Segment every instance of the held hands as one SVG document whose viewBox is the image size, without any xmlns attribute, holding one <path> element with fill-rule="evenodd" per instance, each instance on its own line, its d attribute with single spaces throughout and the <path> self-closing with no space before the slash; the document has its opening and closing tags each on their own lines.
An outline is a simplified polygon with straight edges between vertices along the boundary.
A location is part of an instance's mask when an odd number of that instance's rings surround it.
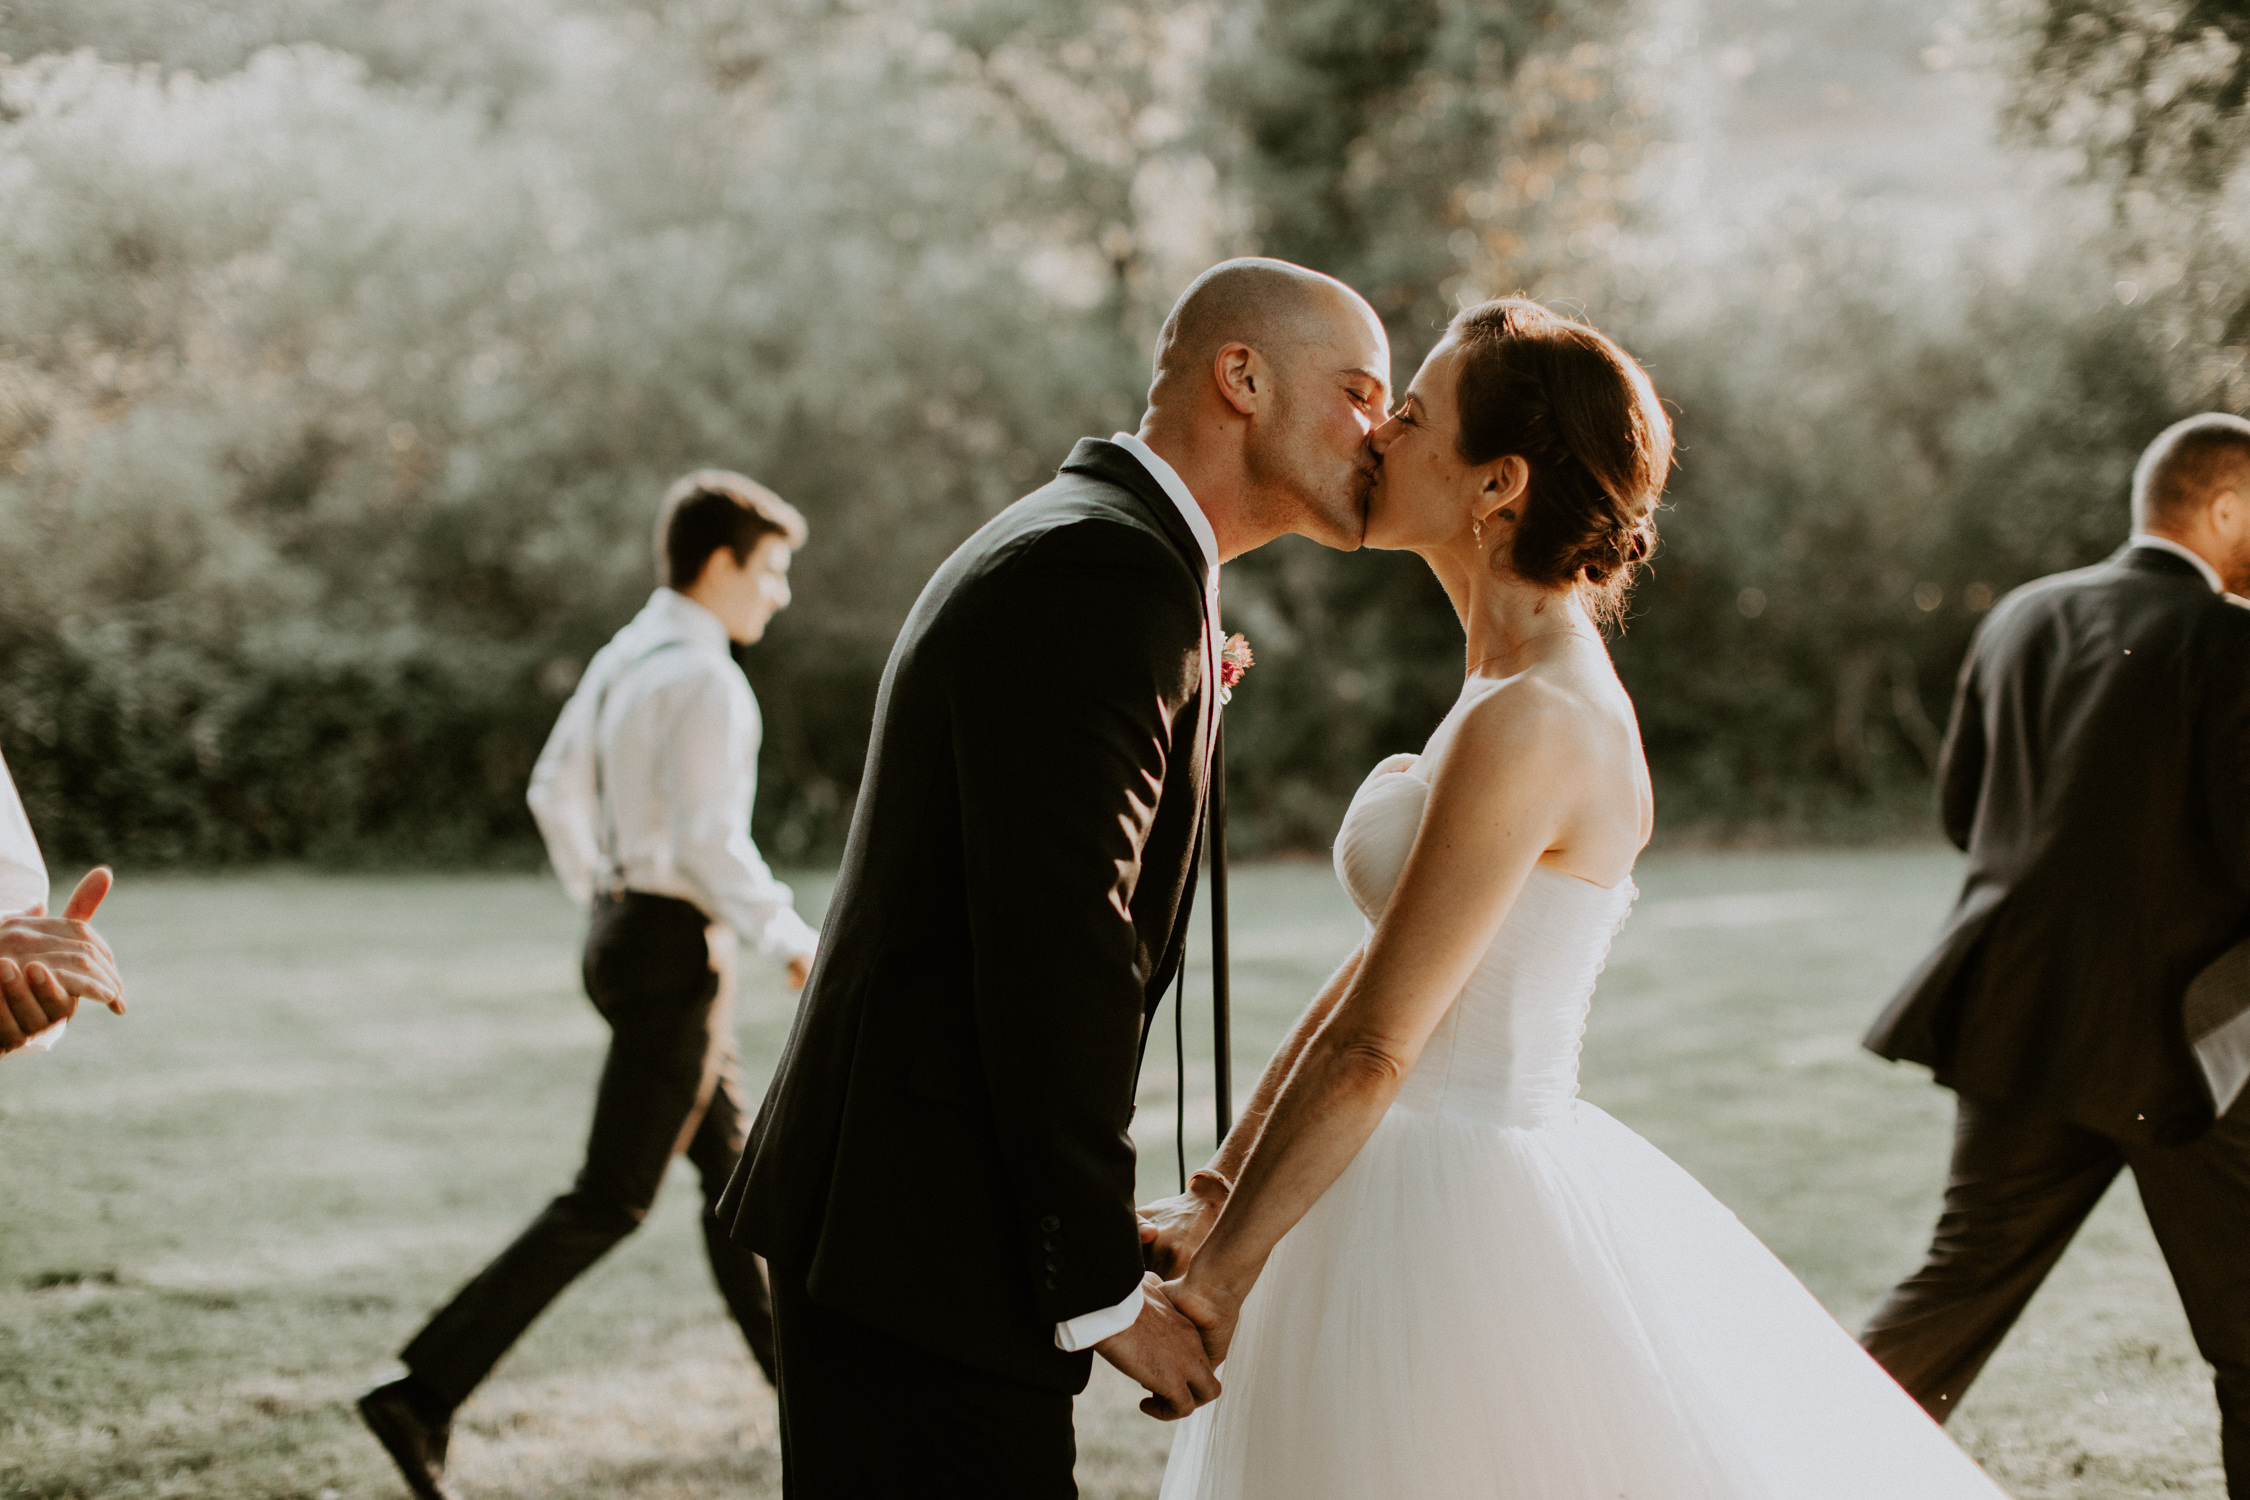
<svg viewBox="0 0 2250 1500">
<path fill-rule="evenodd" d="M 1203 1168 L 1190 1176 L 1185 1193 L 1138 1208 L 1144 1263 L 1159 1276 L 1169 1281 L 1185 1275 L 1193 1258 L 1225 1207 L 1231 1187 L 1219 1173 Z"/>
<path fill-rule="evenodd" d="M 1241 1297 L 1193 1285 L 1187 1276 L 1177 1280 L 1165 1283 L 1162 1289 L 1178 1313 L 1198 1330 L 1207 1357 L 1213 1367 L 1223 1363 L 1240 1319 Z"/>
<path fill-rule="evenodd" d="M 114 882 L 107 867 L 96 867 L 81 880 L 59 918 L 46 916 L 44 905 L 0 919 L 0 1055 L 20 1049 L 32 1037 L 73 1016 L 80 1001 L 90 998 L 122 1015 L 125 1009 L 122 985 L 109 945 L 88 924 Z"/>
<path fill-rule="evenodd" d="M 1183 1316 L 1167 1297 L 1168 1288 L 1153 1274 L 1143 1276 L 1141 1314 L 1130 1327 L 1094 1345 L 1095 1352 L 1152 1393 L 1139 1404 L 1143 1413 L 1160 1420 L 1177 1420 L 1220 1395 L 1221 1387 L 1196 1326 Z"/>
</svg>

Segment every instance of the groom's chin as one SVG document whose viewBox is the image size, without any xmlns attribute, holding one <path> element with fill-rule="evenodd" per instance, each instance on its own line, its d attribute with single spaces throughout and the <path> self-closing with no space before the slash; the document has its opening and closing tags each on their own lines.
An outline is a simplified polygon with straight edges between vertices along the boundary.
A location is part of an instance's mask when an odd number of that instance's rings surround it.
<svg viewBox="0 0 2250 1500">
<path fill-rule="evenodd" d="M 1358 501 L 1317 516 L 1317 527 L 1304 533 L 1330 549 L 1345 552 L 1357 551 L 1366 543 L 1369 515 L 1364 497 Z"/>
</svg>

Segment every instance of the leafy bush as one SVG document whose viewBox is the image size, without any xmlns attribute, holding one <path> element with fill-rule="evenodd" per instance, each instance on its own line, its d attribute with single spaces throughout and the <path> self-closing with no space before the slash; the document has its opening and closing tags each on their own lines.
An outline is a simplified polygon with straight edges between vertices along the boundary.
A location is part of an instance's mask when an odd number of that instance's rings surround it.
<svg viewBox="0 0 2250 1500">
<path fill-rule="evenodd" d="M 838 832 L 889 634 L 924 577 L 960 536 L 1038 480 L 1076 433 L 1129 422 L 1144 357 L 1110 259 L 1074 255 L 1075 167 L 1001 110 L 981 59 L 924 30 L 893 37 L 876 20 L 826 38 L 807 71 L 752 89 L 715 78 L 693 47 L 619 23 L 558 42 L 560 76 L 494 118 L 487 99 L 385 87 L 355 58 L 314 46 L 265 50 L 216 80 L 132 70 L 80 51 L 11 67 L 0 82 L 0 241 L 13 271 L 0 302 L 0 547 L 12 584 L 0 606 L 11 698 L 3 735 L 38 821 L 61 850 L 168 858 L 341 857 L 415 847 L 460 854 L 527 837 L 520 777 L 579 666 L 649 588 L 648 517 L 671 476 L 704 461 L 745 467 L 802 502 L 816 528 L 793 611 L 755 665 L 773 726 L 772 831 L 793 855 Z M 861 121 L 858 134 L 829 131 L 833 110 Z"/>
</svg>

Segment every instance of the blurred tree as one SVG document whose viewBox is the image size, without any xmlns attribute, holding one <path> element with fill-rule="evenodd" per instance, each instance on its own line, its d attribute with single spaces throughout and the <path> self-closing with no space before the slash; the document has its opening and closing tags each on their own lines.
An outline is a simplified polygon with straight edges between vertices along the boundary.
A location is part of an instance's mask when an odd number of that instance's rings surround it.
<svg viewBox="0 0 2250 1500">
<path fill-rule="evenodd" d="M 770 713 L 768 835 L 789 856 L 836 836 L 854 786 L 876 674 L 896 622 L 935 563 L 972 527 L 1040 479 L 1076 433 L 1130 422 L 1147 358 L 1135 308 L 1176 220 L 1198 210 L 1196 176 L 1138 116 L 1185 88 L 1173 52 L 1195 40 L 1106 11 L 1059 45 L 1012 38 L 980 54 L 910 13 L 778 12 L 716 0 L 655 15 L 628 7 L 550 12 L 543 53 L 496 50 L 513 93 L 485 86 L 461 54 L 440 88 L 387 82 L 358 57 L 307 44 L 254 51 L 237 71 L 206 80 L 56 52 L 0 74 L 0 242 L 15 272 L 0 292 L 0 541 L 15 586 L 0 607 L 9 680 L 47 685 L 11 698 L 0 734 L 30 764 L 26 792 L 60 846 L 197 858 L 475 848 L 528 833 L 519 786 L 551 713 L 585 657 L 649 587 L 647 518 L 670 475 L 707 461 L 751 469 L 802 503 L 815 524 L 796 607 L 751 664 Z M 149 47 L 198 47 L 191 12 Z"/>
<path fill-rule="evenodd" d="M 1996 0 L 1990 19 L 2011 86 L 2003 116 L 2021 142 L 2073 152 L 2085 177 L 2108 188 L 2115 211 L 2111 232 L 2090 246 L 2116 267 L 2119 298 L 2152 304 L 2149 332 L 2167 350 L 2186 405 L 2250 408 L 2250 182 L 2243 169 L 2250 156 L 2250 11 L 2230 0 Z"/>
<path fill-rule="evenodd" d="M 2199 195 L 2217 194 L 2234 177 L 2250 144 L 2250 12 L 2233 0 L 1997 0 L 1994 15 L 2012 63 L 2011 123 L 2032 140 L 2082 151 L 2088 169 L 2125 187 Z"/>
</svg>

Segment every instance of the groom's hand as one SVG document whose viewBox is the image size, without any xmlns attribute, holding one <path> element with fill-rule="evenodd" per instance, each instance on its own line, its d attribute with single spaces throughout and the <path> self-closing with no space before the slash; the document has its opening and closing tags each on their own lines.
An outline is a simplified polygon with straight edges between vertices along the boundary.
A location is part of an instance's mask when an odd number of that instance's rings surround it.
<svg viewBox="0 0 2250 1500">
<path fill-rule="evenodd" d="M 1179 1314 L 1196 1329 L 1207 1356 L 1215 1368 L 1226 1358 L 1238 1323 L 1241 1303 L 1239 1299 L 1213 1295 L 1190 1284 L 1187 1278 L 1164 1284 L 1162 1290 Z"/>
<path fill-rule="evenodd" d="M 1182 1277 L 1225 1206 L 1230 1189 L 1223 1176 L 1206 1168 L 1190 1176 L 1186 1192 L 1138 1208 L 1140 1236 L 1144 1249 L 1144 1264 L 1167 1282 Z"/>
<path fill-rule="evenodd" d="M 1148 1274 L 1143 1280 L 1141 1313 L 1133 1325 L 1093 1346 L 1102 1357 L 1151 1393 L 1139 1404 L 1144 1413 L 1160 1420 L 1177 1420 L 1220 1395 L 1221 1385 L 1205 1354 L 1201 1332 L 1174 1308 L 1157 1277 Z"/>
</svg>

